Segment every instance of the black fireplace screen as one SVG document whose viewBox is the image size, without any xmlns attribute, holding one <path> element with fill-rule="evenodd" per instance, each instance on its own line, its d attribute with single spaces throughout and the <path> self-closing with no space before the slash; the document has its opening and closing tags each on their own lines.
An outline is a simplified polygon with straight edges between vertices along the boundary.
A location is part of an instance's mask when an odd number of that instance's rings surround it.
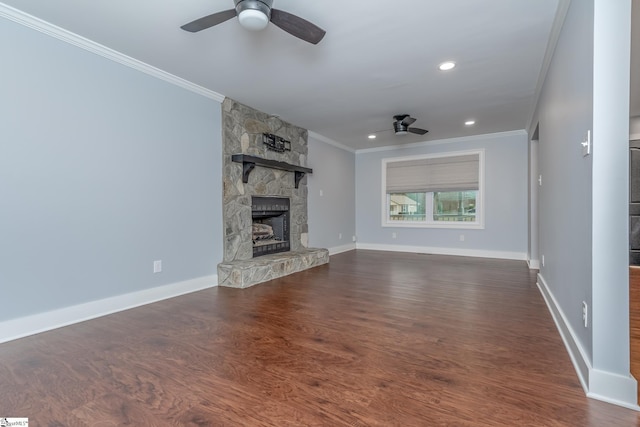
<svg viewBox="0 0 640 427">
<path fill-rule="evenodd" d="M 290 233 L 289 229 L 290 217 L 290 202 L 288 198 L 268 197 L 260 197 L 254 196 L 252 199 L 252 225 L 253 257 L 276 253 L 290 251 Z"/>
</svg>

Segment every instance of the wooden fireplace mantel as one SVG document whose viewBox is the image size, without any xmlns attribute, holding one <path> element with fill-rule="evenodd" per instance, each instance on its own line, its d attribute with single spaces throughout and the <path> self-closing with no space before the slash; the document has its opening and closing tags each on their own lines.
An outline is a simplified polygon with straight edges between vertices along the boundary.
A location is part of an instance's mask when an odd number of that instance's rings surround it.
<svg viewBox="0 0 640 427">
<path fill-rule="evenodd" d="M 266 159 L 260 157 L 242 154 L 234 154 L 232 157 L 232 161 L 238 163 L 242 163 L 243 167 L 243 183 L 248 183 L 248 178 L 250 173 L 256 166 L 260 166 L 275 169 L 294 172 L 295 188 L 298 188 L 300 180 L 308 173 L 312 173 L 312 169 L 291 164 L 284 162 Z"/>
</svg>

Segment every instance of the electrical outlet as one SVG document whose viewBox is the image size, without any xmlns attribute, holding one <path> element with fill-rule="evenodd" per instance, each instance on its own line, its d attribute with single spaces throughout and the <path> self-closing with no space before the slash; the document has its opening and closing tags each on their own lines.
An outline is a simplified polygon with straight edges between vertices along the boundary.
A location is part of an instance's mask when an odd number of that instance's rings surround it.
<svg viewBox="0 0 640 427">
<path fill-rule="evenodd" d="M 588 327 L 588 306 L 586 302 L 584 300 L 582 303 L 582 317 L 585 329 L 586 328 Z"/>
<path fill-rule="evenodd" d="M 162 262 L 161 260 L 157 260 L 153 262 L 153 273 L 158 273 L 162 272 Z"/>
<path fill-rule="evenodd" d="M 541 261 L 543 268 L 545 265 L 545 257 L 543 254 L 541 257 Z"/>
<path fill-rule="evenodd" d="M 459 237 L 459 241 L 464 242 L 465 240 L 465 236 L 464 234 L 460 234 Z"/>
<path fill-rule="evenodd" d="M 394 240 L 397 236 L 396 232 L 392 232 L 392 237 Z"/>
<path fill-rule="evenodd" d="M 323 194 L 323 190 L 321 190 L 323 189 L 319 190 L 319 196 L 321 196 L 322 198 Z"/>
<path fill-rule="evenodd" d="M 355 235 L 353 235 L 352 238 L 352 242 L 356 242 L 357 239 Z"/>
<path fill-rule="evenodd" d="M 342 240 L 342 233 L 340 233 L 338 234 L 339 240 Z"/>
<path fill-rule="evenodd" d="M 538 178 L 539 187 L 540 186 L 542 186 L 542 175 L 540 174 Z"/>
</svg>

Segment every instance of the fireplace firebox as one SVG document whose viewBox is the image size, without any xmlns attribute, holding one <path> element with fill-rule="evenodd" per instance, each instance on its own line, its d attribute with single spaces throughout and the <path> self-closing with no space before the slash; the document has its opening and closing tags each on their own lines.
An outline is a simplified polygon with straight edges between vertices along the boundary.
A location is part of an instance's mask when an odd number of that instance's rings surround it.
<svg viewBox="0 0 640 427">
<path fill-rule="evenodd" d="M 253 257 L 289 251 L 290 249 L 290 202 L 289 198 L 272 197 L 264 197 L 252 196 L 252 225 Z"/>
</svg>

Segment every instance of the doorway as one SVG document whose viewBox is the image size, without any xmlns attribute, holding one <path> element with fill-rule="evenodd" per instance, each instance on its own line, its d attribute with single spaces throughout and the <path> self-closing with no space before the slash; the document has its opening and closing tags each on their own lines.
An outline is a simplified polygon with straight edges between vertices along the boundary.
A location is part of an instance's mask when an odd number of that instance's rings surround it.
<svg viewBox="0 0 640 427">
<path fill-rule="evenodd" d="M 528 231 L 528 247 L 527 260 L 530 269 L 540 269 L 539 252 L 539 208 L 538 195 L 540 183 L 540 172 L 538 163 L 539 141 L 539 125 L 538 123 L 533 134 L 529 140 L 529 160 L 528 164 L 529 188 L 529 197 L 528 222 L 529 226 Z"/>
</svg>

